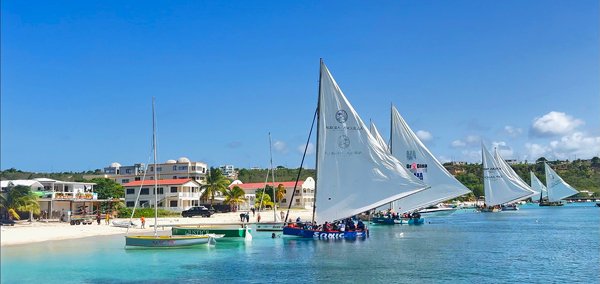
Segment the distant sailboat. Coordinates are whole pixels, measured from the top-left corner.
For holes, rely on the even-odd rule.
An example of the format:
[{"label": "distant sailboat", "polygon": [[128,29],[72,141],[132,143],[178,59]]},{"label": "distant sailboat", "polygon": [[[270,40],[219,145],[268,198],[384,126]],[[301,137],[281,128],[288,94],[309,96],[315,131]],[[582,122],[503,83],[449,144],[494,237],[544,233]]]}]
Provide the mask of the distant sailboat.
[{"label": "distant sailboat", "polygon": [[482,160],[485,202],[484,207],[481,211],[488,212],[496,212],[500,211],[500,206],[503,204],[515,202],[531,195],[532,193],[528,186],[523,186],[522,182],[518,182],[513,175],[502,163],[502,158],[499,162],[488,150],[482,143]]},{"label": "distant sailboat", "polygon": [[545,172],[546,178],[547,196],[548,202],[544,202],[540,203],[540,206],[563,206],[562,200],[578,193],[578,191],[564,181],[546,162],[545,164]]},{"label": "distant sailboat", "polygon": [[471,192],[451,174],[445,168],[435,157],[412,130],[394,106],[391,106],[391,125],[390,148],[391,154],[403,163],[406,169],[430,187],[426,190],[420,192],[395,201],[395,205],[399,208],[399,213],[410,212],[428,207],[469,193]]},{"label": "distant sailboat", "polygon": [[[317,173],[315,195],[315,220],[321,223],[326,221],[345,220],[353,216],[423,190],[427,187],[411,174],[407,172],[399,161],[384,150],[376,139],[370,133],[367,127],[342,92],[322,60],[320,70],[317,136],[316,167]],[[283,229],[284,234],[312,238],[351,238],[360,237],[366,234],[367,230],[343,231],[334,231],[310,227],[294,227],[288,226]]]},{"label": "distant sailboat", "polygon": [[499,151],[495,149],[494,157],[500,166],[506,174],[506,176],[521,187],[530,191],[529,195],[523,197],[505,204],[501,205],[503,211],[518,210],[516,203],[523,200],[536,196],[537,192],[532,189],[528,184],[521,179],[521,178],[507,162],[500,156]]},{"label": "distant sailboat", "polygon": [[547,197],[547,191],[546,187],[537,177],[533,172],[534,171],[530,171],[530,178],[531,182],[530,182],[532,190],[536,191],[536,195],[540,196],[539,197],[540,204],[543,200],[543,196],[545,193]]},{"label": "distant sailboat", "polygon": [[[203,234],[203,235],[162,236],[157,235],[158,193],[158,180],[157,171],[155,170],[154,173],[154,193],[155,199],[154,206],[155,210],[154,223],[154,235],[149,235],[125,236],[126,241],[124,247],[129,248],[135,247],[138,248],[159,248],[182,247],[192,246],[201,244],[214,243],[214,238],[219,238],[223,236],[220,236]],[[154,98],[152,103],[153,135],[152,143],[154,162],[154,170],[157,169],[156,123]],[[138,198],[141,191],[138,191]],[[136,200],[136,206],[137,204],[137,198]]]}]

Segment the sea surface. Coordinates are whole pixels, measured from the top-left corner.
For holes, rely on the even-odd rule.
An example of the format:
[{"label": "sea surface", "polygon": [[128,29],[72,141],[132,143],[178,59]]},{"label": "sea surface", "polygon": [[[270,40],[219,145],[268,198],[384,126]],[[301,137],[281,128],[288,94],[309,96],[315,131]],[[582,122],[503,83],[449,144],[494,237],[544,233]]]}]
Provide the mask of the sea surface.
[{"label": "sea surface", "polygon": [[214,246],[202,246],[189,249],[124,250],[124,236],[99,237],[3,247],[1,253],[1,283],[201,283],[325,283],[329,282],[374,283],[598,283],[600,278],[600,208],[591,203],[574,203],[561,207],[539,207],[535,205],[524,205],[518,211],[494,213],[478,213],[471,210],[460,210],[447,217],[427,218],[425,224],[420,226],[396,225],[372,225],[369,239],[350,241],[324,241],[283,236],[272,239],[270,233],[254,232],[252,242],[221,240]]}]

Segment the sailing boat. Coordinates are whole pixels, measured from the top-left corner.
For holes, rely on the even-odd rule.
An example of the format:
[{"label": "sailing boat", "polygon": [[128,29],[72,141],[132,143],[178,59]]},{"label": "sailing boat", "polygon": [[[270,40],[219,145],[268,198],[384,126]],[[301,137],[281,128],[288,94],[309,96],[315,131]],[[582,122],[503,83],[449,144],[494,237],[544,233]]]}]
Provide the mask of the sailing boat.
[{"label": "sailing boat", "polygon": [[530,191],[529,195],[510,202],[511,203],[506,203],[501,205],[502,211],[511,211],[518,210],[516,203],[520,201],[525,200],[534,196],[538,193],[532,189],[526,182],[524,182],[518,174],[512,168],[500,155],[497,149],[495,149],[494,157],[498,163],[503,169],[503,170],[512,181],[518,184],[523,188]]},{"label": "sailing boat", "polygon": [[[217,236],[211,235],[196,235],[174,236],[160,236],[157,234],[158,194],[157,187],[158,189],[158,175],[156,170],[154,172],[154,191],[155,199],[154,206],[155,210],[154,223],[154,235],[125,236],[126,242],[125,247],[158,248],[183,247],[209,243],[214,243],[213,239]],[[157,158],[156,135],[155,101],[153,97],[152,107],[153,143],[154,170],[157,169]],[[138,191],[138,198],[141,191]]]},{"label": "sailing boat", "polygon": [[534,171],[530,171],[531,187],[531,188],[538,193],[535,195],[539,194],[539,203],[542,203],[543,201],[543,196],[545,192],[547,197],[547,191],[546,187],[537,177],[533,172]]},{"label": "sailing boat", "polygon": [[[278,217],[276,213],[277,195],[275,184],[275,174],[273,166],[272,151],[272,146],[271,135],[269,132],[269,140],[270,162],[270,171],[272,174],[272,180],[274,201],[273,208],[273,222],[268,222],[256,223],[256,231],[282,231],[285,224],[284,222],[278,222]],[[267,177],[265,183],[265,190],[268,179],[269,175],[269,171],[268,170]],[[262,199],[261,204],[262,206]]]},{"label": "sailing boat", "polygon": [[420,192],[398,200],[394,203],[399,207],[399,213],[411,212],[431,206],[470,193],[470,190],[450,174],[422,142],[399,113],[397,109],[392,104],[391,111],[391,120],[390,149],[391,154],[403,163],[408,170],[430,187],[426,190]]},{"label": "sailing boat", "polygon": [[512,175],[502,163],[503,159],[497,160],[482,143],[482,162],[485,200],[485,204],[481,210],[483,212],[499,212],[501,203],[502,204],[515,202],[532,195],[532,190],[520,183]]},{"label": "sailing boat", "polygon": [[[356,230],[352,230],[353,222],[348,218],[425,189],[425,185],[405,170],[401,163],[382,148],[344,95],[321,59],[320,69],[319,94],[317,113],[316,169],[317,173],[313,220],[324,224],[323,229],[316,226],[307,226],[303,224],[287,226],[283,229],[283,234],[310,238],[353,238],[367,236],[368,232],[360,220]],[[326,221],[344,221],[351,228],[345,231],[330,229]]]},{"label": "sailing boat", "polygon": [[547,202],[542,201],[539,205],[542,206],[560,206],[565,205],[560,201],[578,193],[578,191],[564,181],[546,162],[545,164],[546,185],[547,189]]}]

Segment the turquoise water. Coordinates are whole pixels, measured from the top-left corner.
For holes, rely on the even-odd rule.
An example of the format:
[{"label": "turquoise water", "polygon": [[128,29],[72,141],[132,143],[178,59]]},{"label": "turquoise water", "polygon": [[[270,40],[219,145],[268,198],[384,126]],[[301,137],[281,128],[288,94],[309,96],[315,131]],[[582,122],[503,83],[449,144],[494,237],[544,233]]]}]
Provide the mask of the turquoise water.
[{"label": "turquoise water", "polygon": [[1,277],[2,283],[204,283],[259,283],[270,281],[300,283],[331,282],[396,283],[553,283],[597,283],[600,278],[600,209],[592,203],[572,204],[558,208],[525,206],[516,212],[480,213],[464,210],[447,217],[426,219],[427,224],[420,226],[371,226],[371,237],[365,240],[349,241],[318,241],[285,237],[270,239],[270,233],[254,233],[254,239],[250,244],[239,241],[221,241],[214,247],[203,246],[191,249],[143,250],[123,250],[124,238],[119,236],[52,242],[2,248]]}]

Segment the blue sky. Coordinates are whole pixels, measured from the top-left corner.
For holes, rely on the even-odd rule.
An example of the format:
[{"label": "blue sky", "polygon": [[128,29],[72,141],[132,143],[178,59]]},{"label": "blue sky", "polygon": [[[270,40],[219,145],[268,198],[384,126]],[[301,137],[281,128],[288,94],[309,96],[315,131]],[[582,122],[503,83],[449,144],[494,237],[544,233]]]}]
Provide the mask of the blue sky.
[{"label": "blue sky", "polygon": [[[1,3],[1,169],[14,168],[32,171],[75,171],[99,169],[115,161],[125,164],[149,161],[151,134],[151,98],[156,96],[160,161],[183,156],[215,166],[232,163],[237,167],[268,166],[268,131],[275,142],[274,163],[297,168],[316,104],[319,58],[323,58],[348,98],[365,121],[372,119],[388,139],[390,103],[394,103],[414,131],[419,131],[429,149],[441,160],[480,161],[480,139],[490,146],[497,145],[505,158],[534,160],[541,156],[564,159],[590,158],[600,153],[599,1],[332,1],[50,1],[28,2],[12,0]],[[314,154],[308,158],[308,166],[314,166]]]}]

